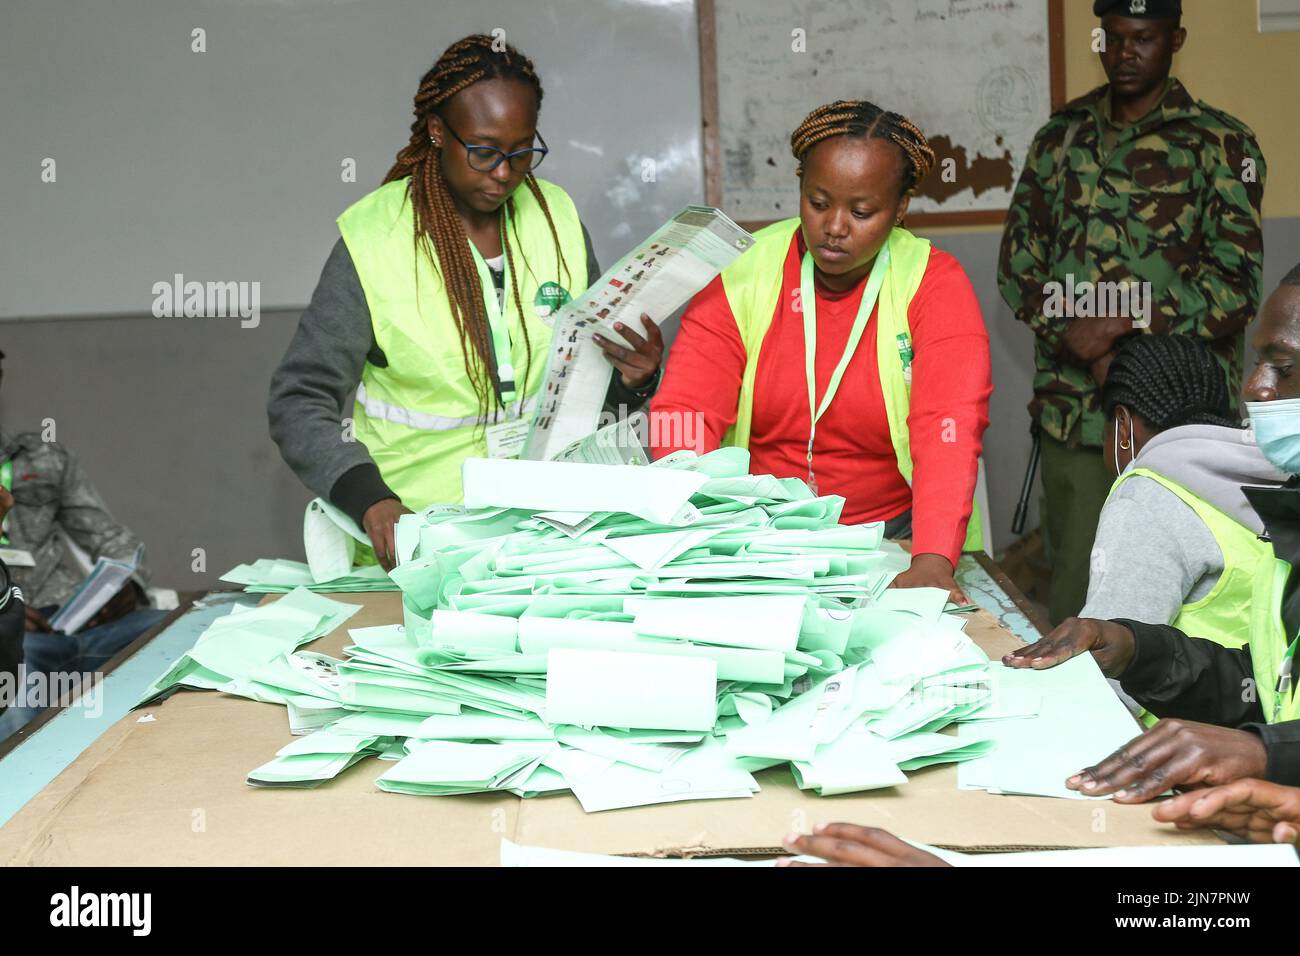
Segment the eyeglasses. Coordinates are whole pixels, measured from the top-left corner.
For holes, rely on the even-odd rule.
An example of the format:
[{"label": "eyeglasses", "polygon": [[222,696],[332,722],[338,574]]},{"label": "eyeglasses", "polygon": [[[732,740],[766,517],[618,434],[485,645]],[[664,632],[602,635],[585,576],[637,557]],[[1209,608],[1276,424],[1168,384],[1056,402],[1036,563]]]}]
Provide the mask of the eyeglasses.
[{"label": "eyeglasses", "polygon": [[495,147],[467,143],[461,138],[440,114],[437,114],[446,130],[467,150],[467,161],[471,168],[481,172],[490,172],[496,169],[503,160],[508,160],[512,169],[517,172],[527,173],[538,167],[549,151],[541,134],[537,131],[536,136],[541,146],[522,149],[507,153]]}]

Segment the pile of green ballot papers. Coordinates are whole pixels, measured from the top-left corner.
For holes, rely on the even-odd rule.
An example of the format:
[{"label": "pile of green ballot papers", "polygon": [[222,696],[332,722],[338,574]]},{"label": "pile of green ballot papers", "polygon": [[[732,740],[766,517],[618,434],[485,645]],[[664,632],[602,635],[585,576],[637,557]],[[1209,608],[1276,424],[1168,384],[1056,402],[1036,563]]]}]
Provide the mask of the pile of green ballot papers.
[{"label": "pile of green ballot papers", "polygon": [[245,591],[252,593],[287,593],[299,587],[322,593],[385,591],[397,590],[397,586],[379,564],[354,567],[344,574],[324,582],[315,581],[307,563],[281,559],[260,559],[250,564],[241,564],[222,575],[220,580],[241,585]]},{"label": "pile of green ballot papers", "polygon": [[994,746],[989,735],[939,733],[954,722],[976,727],[986,718],[1032,718],[1041,703],[1022,687],[1012,699],[999,699],[987,656],[963,633],[964,619],[946,612],[946,591],[887,588],[907,559],[882,541],[882,525],[841,526],[842,497],[814,495],[801,480],[749,475],[747,451],[724,449],[702,456],[682,452],[643,466],[476,459],[464,463],[465,503],[403,516],[395,532],[399,563],[390,576],[402,592],[403,622],[352,630],[343,660],[297,649],[356,610],[299,587],[273,604],[234,613],[213,624],[183,661],[153,687],[151,696],[179,683],[285,704],[294,733],[310,733],[250,773],[249,783],[264,786],[316,786],[370,754],[390,763],[375,781],[382,790],[427,796],[503,790],[525,797],[568,790],[588,812],[680,800],[750,797],[758,788],[753,772],[786,764],[799,786],[825,795],[902,785],[911,769],[984,756]]},{"label": "pile of green ballot papers", "polygon": [[323,499],[317,498],[308,504],[304,516],[304,547],[307,559],[306,563],[277,559],[261,559],[250,565],[238,565],[222,576],[222,580],[242,585],[245,591],[253,593],[286,593],[300,587],[317,592],[363,592],[396,590],[397,586],[377,563],[355,564],[359,554],[358,545],[369,549],[368,536],[344,513]]}]

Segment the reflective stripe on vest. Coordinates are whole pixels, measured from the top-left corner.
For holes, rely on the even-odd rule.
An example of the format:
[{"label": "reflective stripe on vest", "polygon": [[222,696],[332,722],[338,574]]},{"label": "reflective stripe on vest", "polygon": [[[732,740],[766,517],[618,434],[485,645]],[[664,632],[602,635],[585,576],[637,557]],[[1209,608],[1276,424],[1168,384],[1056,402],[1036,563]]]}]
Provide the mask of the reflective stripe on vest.
[{"label": "reflective stripe on vest", "polygon": [[484,425],[532,414],[538,405],[538,397],[534,396],[528,400],[512,402],[505,410],[504,416],[493,419],[476,415],[463,418],[438,417],[388,403],[368,395],[363,381],[358,385],[356,400],[369,416],[416,429],[428,431],[444,431],[466,427]]},{"label": "reflective stripe on vest", "polygon": [[[911,486],[913,468],[907,419],[910,408],[910,374],[905,374],[905,365],[911,361],[911,340],[907,309],[921,282],[928,263],[931,243],[895,226],[888,237],[890,267],[880,291],[876,309],[876,355],[890,436],[900,474]],[[773,320],[783,284],[785,261],[799,221],[798,217],[771,224],[755,234],[756,244],[722,272],[723,287],[747,355],[739,396],[736,421],[723,440],[724,445],[748,447],[751,432],[755,383],[761,347]],[[983,550],[982,520],[977,503],[973,503],[962,550],[973,551]]]},{"label": "reflective stripe on vest", "polygon": [[1267,723],[1277,723],[1300,719],[1300,708],[1294,690],[1294,678],[1289,692],[1279,695],[1277,686],[1280,667],[1290,645],[1281,613],[1281,602],[1291,570],[1290,563],[1275,558],[1270,562],[1264,562],[1257,575],[1251,608],[1250,651],[1257,695]]},{"label": "reflective stripe on vest", "polygon": [[[466,374],[459,333],[438,265],[414,245],[414,216],[408,193],[409,178],[382,185],[340,215],[338,224],[366,297],[375,341],[387,359],[386,368],[366,362],[353,409],[355,438],[366,446],[388,486],[414,511],[435,503],[456,503],[462,499],[461,465],[466,457],[486,457],[487,447],[478,398]],[[499,365],[514,367],[518,404],[511,403],[510,414],[529,414],[545,376],[551,332],[544,319],[552,318],[557,298],[575,297],[587,289],[586,245],[574,203],[561,188],[537,179],[546,211],[526,184],[514,191],[507,235],[513,268],[504,308],[512,355],[496,357]],[[557,236],[562,259],[555,253]]]}]

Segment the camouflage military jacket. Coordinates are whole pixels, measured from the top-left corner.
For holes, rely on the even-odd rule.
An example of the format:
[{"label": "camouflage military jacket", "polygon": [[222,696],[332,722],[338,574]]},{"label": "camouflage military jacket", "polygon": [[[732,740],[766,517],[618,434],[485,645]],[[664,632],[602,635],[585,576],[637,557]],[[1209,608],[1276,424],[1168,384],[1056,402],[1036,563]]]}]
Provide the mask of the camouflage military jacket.
[{"label": "camouflage military jacket", "polygon": [[1059,349],[1068,321],[1087,321],[1085,309],[1066,316],[1052,306],[1055,292],[1083,288],[1080,283],[1149,283],[1149,314],[1134,326],[1144,333],[1193,335],[1205,341],[1224,365],[1232,396],[1240,392],[1245,329],[1255,315],[1261,298],[1262,260],[1261,206],[1266,169],[1253,132],[1238,120],[1193,99],[1177,80],[1170,80],[1163,101],[1145,117],[1124,127],[1112,123],[1107,87],[1098,88],[1056,112],[1035,136],[1008,215],[999,259],[999,286],[1005,302],[1036,333],[1034,395],[1030,408],[1048,434],[1063,441],[1080,421],[1083,444],[1101,445],[1103,425],[1098,387],[1088,370],[1062,361]]},{"label": "camouflage military jacket", "polygon": [[[0,432],[0,462],[12,460],[12,494],[15,501],[4,525],[10,548],[31,552],[35,567],[10,567],[11,575],[22,590],[27,606],[37,608],[63,604],[85,577],[72,559],[58,533],[60,529],[94,560],[101,556],[131,561],[139,543],[130,530],[115,520],[73,454],[58,443],[44,443],[36,432],[11,435]],[[147,587],[148,570],[144,566],[135,578],[142,588]]]}]

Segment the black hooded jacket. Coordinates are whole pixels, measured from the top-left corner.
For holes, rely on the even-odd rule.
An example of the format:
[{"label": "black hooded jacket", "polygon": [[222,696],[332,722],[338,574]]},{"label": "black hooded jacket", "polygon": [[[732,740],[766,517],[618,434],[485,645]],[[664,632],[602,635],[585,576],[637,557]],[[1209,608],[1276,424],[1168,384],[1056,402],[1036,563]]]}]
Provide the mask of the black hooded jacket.
[{"label": "black hooded jacket", "polygon": [[[1258,694],[1244,692],[1253,686],[1254,675],[1250,644],[1238,649],[1226,648],[1210,640],[1187,635],[1173,627],[1120,619],[1115,622],[1127,626],[1135,635],[1135,655],[1119,679],[1123,689],[1139,703],[1163,717],[1176,718],[1249,730],[1260,735],[1268,752],[1267,780],[1300,787],[1300,719],[1268,725]],[[1274,488],[1244,488],[1244,492],[1261,519],[1276,556],[1293,566],[1282,596],[1281,614],[1287,635],[1300,634],[1300,477],[1294,477],[1283,486]]]}]

